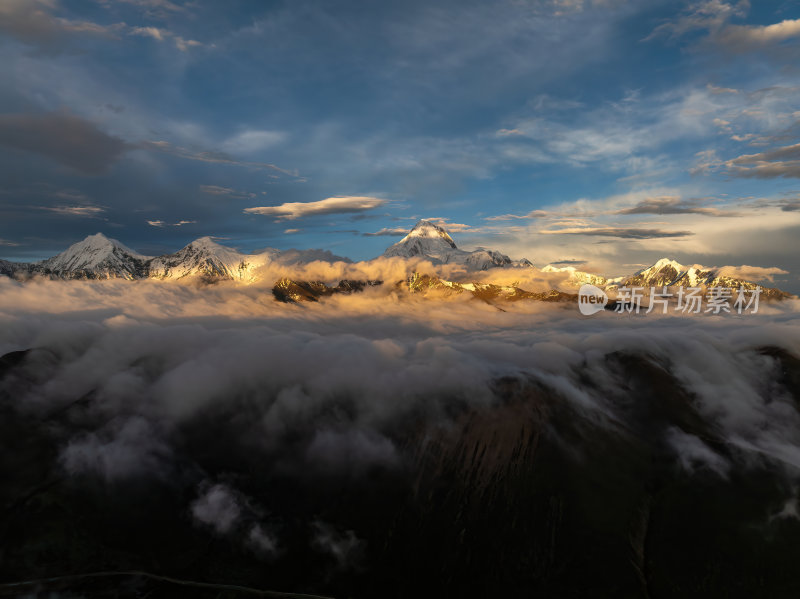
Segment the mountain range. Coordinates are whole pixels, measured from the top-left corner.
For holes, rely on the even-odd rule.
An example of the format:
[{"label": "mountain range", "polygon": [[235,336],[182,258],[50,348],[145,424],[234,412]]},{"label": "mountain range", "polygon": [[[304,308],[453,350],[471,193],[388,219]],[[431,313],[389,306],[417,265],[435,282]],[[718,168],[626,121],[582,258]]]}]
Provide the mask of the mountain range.
[{"label": "mountain range", "polygon": [[[116,240],[97,233],[71,246],[60,254],[38,262],[18,263],[0,260],[0,274],[22,279],[32,276],[43,276],[61,279],[152,279],[175,280],[196,278],[209,281],[224,280],[251,283],[259,280],[258,269],[269,264],[296,265],[318,261],[351,263],[349,259],[324,250],[279,250],[270,248],[254,253],[243,253],[218,243],[211,236],[197,239],[174,253],[155,257],[142,255]],[[754,288],[760,284],[732,276],[730,267],[685,266],[667,257],[628,276],[609,278],[568,267],[544,266],[539,272],[563,277],[556,286],[572,292],[586,283],[614,292],[621,287],[660,287],[664,286]],[[499,251],[484,248],[468,251],[460,249],[445,228],[429,220],[420,220],[406,236],[385,250],[383,258],[426,259],[434,265],[461,265],[468,274],[493,269],[535,269],[534,264],[525,258],[514,260]],[[420,279],[418,273],[414,273],[406,282],[411,291],[436,288],[470,292],[479,295],[487,293],[486,289],[471,283],[455,283],[431,277]],[[514,287],[498,288],[489,292],[519,299],[529,293]],[[781,298],[791,296],[782,290],[762,286],[764,297]],[[303,282],[280,281],[278,286]],[[349,292],[352,286],[346,285],[340,289]],[[276,297],[293,296],[276,292]]]},{"label": "mountain range", "polygon": [[210,237],[201,237],[174,253],[155,257],[141,255],[118,241],[98,233],[87,237],[56,256],[35,263],[16,263],[0,260],[0,274],[21,278],[37,275],[63,279],[111,279],[118,278],[131,280],[149,278],[175,280],[195,277],[210,280],[231,280],[248,283],[257,280],[256,270],[270,262],[287,265],[308,263],[317,260],[350,262],[350,260],[322,250],[292,250],[282,251],[270,248],[257,253],[245,254],[216,242]]}]

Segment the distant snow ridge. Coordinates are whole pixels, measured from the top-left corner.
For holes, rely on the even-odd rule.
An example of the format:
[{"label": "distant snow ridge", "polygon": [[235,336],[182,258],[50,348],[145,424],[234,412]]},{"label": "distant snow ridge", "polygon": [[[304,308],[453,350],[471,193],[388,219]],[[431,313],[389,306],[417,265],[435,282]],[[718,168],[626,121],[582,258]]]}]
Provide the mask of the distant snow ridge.
[{"label": "distant snow ridge", "polygon": [[479,248],[474,251],[470,252],[459,249],[447,231],[442,227],[428,220],[423,219],[418,222],[407,236],[388,248],[384,253],[383,257],[398,257],[407,258],[420,257],[429,259],[433,264],[460,264],[473,271],[484,270],[496,267],[513,266],[528,267],[533,265],[527,260],[513,261],[507,256],[498,251]]},{"label": "distant snow ridge", "polygon": [[248,282],[255,280],[255,270],[271,262],[281,253],[277,250],[271,248],[259,254],[247,255],[217,243],[210,237],[204,237],[190,243],[176,253],[155,258],[150,263],[149,277],[153,278],[166,279],[180,279],[194,276],[227,279]]},{"label": "distant snow ridge", "polygon": [[[136,279],[153,278],[167,280],[199,279],[210,280],[230,280],[247,283],[258,281],[262,267],[272,264],[288,266],[316,261],[331,262],[352,262],[325,250],[280,250],[269,248],[248,255],[218,243],[211,237],[201,237],[174,253],[155,257],[141,255],[117,241],[98,233],[89,236],[54,257],[35,263],[17,263],[0,260],[0,275],[19,278],[36,275],[68,279]],[[733,267],[706,267],[699,265],[685,266],[668,258],[662,258],[654,264],[631,275],[612,279],[568,267],[544,266],[540,272],[562,279],[555,286],[571,292],[588,283],[612,292],[622,287],[713,287],[754,289],[761,286],[764,297],[773,298],[793,297],[788,293],[734,276],[739,270]],[[535,267],[527,259],[513,260],[499,251],[481,248],[471,251],[460,250],[445,228],[429,220],[420,220],[407,235],[384,252],[383,257],[424,258],[435,265],[452,264],[463,266],[468,273],[498,268],[531,268],[535,274]]]},{"label": "distant snow ridge", "polygon": [[156,257],[144,256],[132,250],[116,240],[105,237],[101,232],[89,236],[56,256],[36,263],[16,263],[0,261],[0,275],[13,276],[42,275],[68,279],[103,279],[120,278],[129,280],[148,278],[175,280],[189,278],[226,279],[244,282],[254,282],[258,277],[258,269],[270,263],[285,265],[301,264],[319,260],[331,262],[350,260],[322,250],[291,250],[283,252],[269,248],[254,254],[245,254],[216,242],[210,237],[204,237],[194,241],[175,253]]}]

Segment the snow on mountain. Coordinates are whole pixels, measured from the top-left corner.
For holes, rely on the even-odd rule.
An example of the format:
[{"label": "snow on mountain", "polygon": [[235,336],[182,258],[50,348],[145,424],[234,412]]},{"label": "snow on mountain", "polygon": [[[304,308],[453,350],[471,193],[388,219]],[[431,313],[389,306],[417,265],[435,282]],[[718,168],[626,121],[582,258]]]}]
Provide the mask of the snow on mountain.
[{"label": "snow on mountain", "polygon": [[[261,267],[271,263],[287,266],[317,261],[334,262],[352,262],[325,250],[279,250],[270,248],[251,254],[246,254],[218,243],[210,236],[197,239],[175,253],[152,258],[135,252],[118,241],[98,233],[89,236],[56,256],[36,263],[16,263],[0,260],[0,275],[25,278],[30,275],[42,275],[60,278],[102,279],[113,278],[135,279],[152,278],[175,280],[188,278],[225,279],[248,283],[256,281]],[[736,277],[734,267],[706,267],[696,264],[688,267],[668,258],[662,258],[654,264],[627,277],[608,278],[576,269],[570,266],[560,268],[547,264],[541,272],[562,275],[564,286],[577,288],[586,283],[613,291],[623,287],[716,287],[753,289],[760,286],[764,297],[777,298],[792,297],[785,292]],[[499,267],[534,267],[527,259],[513,261],[507,256],[497,251],[480,248],[470,252],[459,249],[445,229],[428,220],[420,220],[407,236],[384,251],[384,257],[425,258],[436,264],[458,264],[473,272]]]},{"label": "snow on mountain", "polygon": [[431,258],[443,263],[449,262],[449,257],[454,251],[459,251],[455,243],[445,229],[427,220],[420,220],[409,233],[402,239],[388,248],[383,255],[387,257],[400,257],[409,258],[418,256]]},{"label": "snow on mountain", "polygon": [[89,236],[54,257],[30,265],[29,270],[35,273],[53,274],[65,278],[115,278],[134,279],[146,276],[149,257],[137,253],[116,240],[105,237],[102,233]]},{"label": "snow on mountain", "polygon": [[709,288],[742,288],[750,290],[761,287],[763,297],[789,297],[790,295],[776,288],[766,287],[758,283],[727,275],[729,267],[706,267],[696,264],[688,267],[668,258],[662,258],[650,267],[641,270],[630,277],[624,278],[618,287],[681,287],[688,288],[692,287]]},{"label": "snow on mountain", "polygon": [[673,260],[666,258],[662,258],[650,267],[641,270],[625,280],[623,284],[629,286],[639,286],[643,287],[658,286],[667,286],[675,284],[678,279],[686,274],[686,267]]},{"label": "snow on mountain", "polygon": [[556,273],[561,274],[566,277],[566,283],[572,286],[579,287],[584,284],[589,284],[601,287],[606,285],[610,282],[606,277],[577,270],[574,266],[556,267],[552,265],[546,265],[541,270],[546,273]]},{"label": "snow on mountain", "polygon": [[315,261],[351,261],[323,250],[294,250],[280,251],[271,247],[252,254],[241,253],[233,249],[215,242],[211,237],[204,237],[190,243],[176,253],[155,258],[150,263],[149,277],[153,278],[166,279],[182,279],[188,277],[197,277],[209,279],[230,279],[242,282],[254,282],[258,277],[257,270],[273,261],[282,265],[305,264]]},{"label": "snow on mountain", "polygon": [[19,268],[20,265],[4,260],[0,260],[0,275],[8,276],[12,276],[17,268]]},{"label": "snow on mountain", "polygon": [[528,260],[513,261],[507,256],[497,251],[480,248],[470,252],[459,249],[447,231],[442,227],[428,220],[423,219],[418,222],[407,236],[388,248],[384,253],[383,257],[397,257],[408,258],[419,257],[426,258],[435,264],[460,264],[473,271],[506,266],[533,266]]},{"label": "snow on mountain", "polygon": [[210,237],[203,237],[192,242],[177,252],[152,259],[149,265],[149,277],[161,279],[183,279],[187,277],[197,277],[215,279],[230,279],[243,282],[252,282],[256,279],[255,270],[273,260],[280,252],[274,249],[268,249],[256,254],[244,254],[216,242]]}]

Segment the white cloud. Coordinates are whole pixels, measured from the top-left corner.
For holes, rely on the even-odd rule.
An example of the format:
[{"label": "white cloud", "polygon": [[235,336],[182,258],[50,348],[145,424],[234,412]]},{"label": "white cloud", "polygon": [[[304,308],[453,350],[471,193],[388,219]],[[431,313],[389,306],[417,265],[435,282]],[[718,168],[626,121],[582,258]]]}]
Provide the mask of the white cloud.
[{"label": "white cloud", "polygon": [[191,505],[192,516],[198,521],[213,528],[219,534],[225,534],[230,532],[237,523],[242,513],[242,508],[236,494],[227,486],[223,484],[217,484],[205,490]]},{"label": "white cloud", "polygon": [[363,235],[368,237],[387,236],[404,236],[409,233],[409,229],[403,228],[383,228],[376,232],[372,232],[364,233]]},{"label": "white cloud", "polygon": [[105,212],[106,208],[98,206],[88,205],[75,205],[73,206],[62,206],[40,207],[41,209],[63,215],[72,216],[95,217]]},{"label": "white cloud", "polygon": [[159,41],[163,41],[171,35],[169,31],[151,26],[146,27],[135,27],[131,28],[130,33],[132,35],[152,38]]},{"label": "white cloud", "polygon": [[237,134],[227,139],[222,145],[222,150],[236,154],[249,154],[261,151],[276,146],[285,140],[287,136],[284,132],[265,130],[248,130]]},{"label": "white cloud", "polygon": [[719,36],[719,42],[738,49],[746,49],[757,46],[778,43],[793,38],[800,37],[800,19],[786,20],[779,23],[763,26],[732,25],[724,29]]},{"label": "white cloud", "polygon": [[781,275],[789,275],[788,271],[775,267],[760,267],[744,265],[740,266],[725,266],[720,269],[720,275],[727,276],[753,281],[765,281],[774,282],[774,277]]},{"label": "white cloud", "polygon": [[168,223],[162,220],[148,220],[146,221],[150,226],[162,228],[166,226],[177,227],[183,226],[189,224],[194,224],[198,221],[192,220],[181,220],[174,223]]},{"label": "white cloud", "polygon": [[381,198],[366,196],[336,196],[313,202],[299,202],[285,203],[278,206],[268,207],[254,207],[245,209],[244,213],[274,216],[281,220],[293,220],[308,216],[319,215],[364,212],[385,205],[388,201]]},{"label": "white cloud", "polygon": [[171,31],[165,29],[152,26],[144,27],[131,27],[129,30],[129,35],[145,37],[149,37],[160,42],[171,39],[179,50],[183,52],[187,51],[191,47],[202,46],[203,44],[198,41],[184,38]]},{"label": "white cloud", "polygon": [[685,237],[695,234],[690,231],[672,231],[659,229],[635,227],[631,227],[609,226],[610,227],[568,227],[560,229],[543,230],[539,231],[540,234],[549,235],[586,235],[593,236],[614,237],[624,239],[643,239]]}]

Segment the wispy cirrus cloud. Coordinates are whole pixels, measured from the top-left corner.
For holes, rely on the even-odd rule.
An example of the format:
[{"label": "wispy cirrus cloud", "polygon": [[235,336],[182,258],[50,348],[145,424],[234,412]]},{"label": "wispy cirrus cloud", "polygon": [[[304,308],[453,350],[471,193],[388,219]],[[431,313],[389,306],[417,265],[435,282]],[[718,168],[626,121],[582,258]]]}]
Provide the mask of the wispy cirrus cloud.
[{"label": "wispy cirrus cloud", "polygon": [[186,12],[188,7],[184,4],[177,3],[170,0],[96,0],[101,4],[110,9],[115,3],[120,4],[127,4],[143,10],[148,18],[158,18],[162,19],[171,15]]},{"label": "wispy cirrus cloud", "polygon": [[672,231],[650,228],[626,227],[597,227],[590,226],[586,227],[572,227],[560,229],[543,230],[539,231],[540,234],[549,235],[577,235],[610,237],[626,239],[646,239],[688,237],[695,234],[690,231]]},{"label": "wispy cirrus cloud", "polygon": [[298,172],[286,170],[272,163],[254,162],[241,160],[225,152],[209,150],[197,150],[175,145],[168,141],[161,140],[145,141],[136,144],[136,148],[148,151],[170,154],[181,158],[203,162],[245,167],[260,170],[272,170],[300,180]]},{"label": "wispy cirrus cloud", "polygon": [[189,48],[194,47],[202,46],[203,44],[197,40],[184,38],[169,30],[152,26],[146,26],[142,27],[133,27],[128,30],[129,35],[151,38],[160,42],[171,40],[177,49],[183,52],[187,51]]},{"label": "wispy cirrus cloud", "polygon": [[280,131],[249,129],[236,134],[224,141],[221,148],[226,152],[249,154],[261,151],[273,147],[287,139],[287,133]]},{"label": "wispy cirrus cloud", "polygon": [[586,264],[588,260],[570,259],[565,259],[559,260],[549,262],[550,265],[562,267],[567,266],[578,266]]},{"label": "wispy cirrus cloud", "polygon": [[374,232],[367,232],[362,234],[363,236],[370,237],[393,236],[404,236],[408,234],[409,230],[405,228],[383,228],[378,231]]},{"label": "wispy cirrus cloud", "polygon": [[40,209],[67,216],[96,217],[107,211],[105,207],[90,205],[76,205],[70,206],[60,205],[62,206],[40,207]]},{"label": "wispy cirrus cloud", "polygon": [[717,37],[717,41],[733,49],[741,51],[777,43],[796,38],[800,38],[800,19],[789,19],[770,25],[731,25],[722,30]]},{"label": "wispy cirrus cloud", "polygon": [[57,53],[62,51],[67,40],[77,40],[86,36],[95,37],[113,37],[123,28],[125,24],[101,25],[93,22],[54,16],[53,12],[60,7],[57,0],[3,0],[0,4],[0,31],[26,44],[36,46],[47,53]]},{"label": "wispy cirrus cloud", "polygon": [[545,210],[537,209],[522,215],[508,214],[499,215],[485,218],[486,221],[501,221],[518,220],[537,219],[546,218],[550,216],[549,212]]},{"label": "wispy cirrus cloud", "polygon": [[103,131],[93,122],[65,111],[43,113],[22,113],[0,114],[0,145],[45,156],[61,164],[87,175],[97,175],[105,172],[126,152],[133,148],[127,142]]},{"label": "wispy cirrus cloud", "polygon": [[173,223],[169,223],[162,220],[146,220],[147,224],[153,227],[163,228],[164,227],[180,227],[189,224],[194,224],[198,221],[192,220],[181,220],[177,222]]},{"label": "wispy cirrus cloud", "polygon": [[234,190],[236,189],[215,185],[200,185],[199,189],[202,193],[219,196],[224,196],[236,199],[243,199],[256,197],[256,193]]},{"label": "wispy cirrus cloud", "polygon": [[676,39],[693,32],[704,30],[713,33],[719,32],[732,18],[746,16],[750,7],[750,0],[740,0],[736,2],[730,2],[723,0],[700,0],[691,2],[678,16],[663,23],[654,29],[643,41],[648,41],[662,37],[670,39]]},{"label": "wispy cirrus cloud", "polygon": [[783,177],[794,178],[800,178],[800,143],[792,145],[775,148],[760,153],[743,155],[725,162],[729,174],[737,177],[766,179]]},{"label": "wispy cirrus cloud", "polygon": [[358,213],[367,211],[387,204],[389,200],[368,196],[336,196],[313,202],[291,202],[282,204],[278,206],[256,207],[247,208],[243,211],[248,214],[255,214],[275,217],[279,220],[294,220],[308,216],[335,214]]},{"label": "wispy cirrus cloud", "polygon": [[706,31],[707,40],[731,52],[742,52],[779,44],[794,39],[800,38],[800,19],[785,19],[779,22],[767,25],[755,24],[730,24],[733,19],[746,17],[750,8],[750,0],[740,0],[736,2],[720,0],[701,0],[690,3],[686,10],[677,17],[659,25],[644,41],[648,41],[661,37],[669,39],[676,39],[698,31]]},{"label": "wispy cirrus cloud", "polygon": [[741,213],[735,211],[722,209],[707,205],[709,200],[703,199],[685,199],[675,196],[664,196],[647,198],[630,207],[617,210],[614,214],[626,215],[649,214],[696,214],[715,217],[734,217],[741,216]]}]

